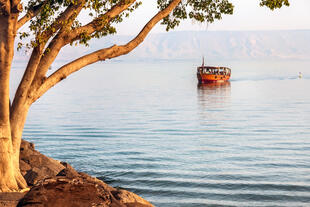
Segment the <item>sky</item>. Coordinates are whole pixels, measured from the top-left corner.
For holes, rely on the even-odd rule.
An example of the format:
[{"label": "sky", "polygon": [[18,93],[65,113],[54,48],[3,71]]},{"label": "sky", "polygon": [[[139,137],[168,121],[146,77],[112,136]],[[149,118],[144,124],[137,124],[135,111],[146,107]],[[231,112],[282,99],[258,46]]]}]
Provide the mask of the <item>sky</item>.
[{"label": "sky", "polygon": [[[268,8],[259,6],[259,0],[229,0],[235,5],[234,14],[232,15],[225,15],[222,20],[209,24],[205,24],[194,23],[190,20],[181,23],[181,25],[174,31],[190,31],[194,30],[211,31],[226,31],[271,30],[297,30],[310,29],[310,0],[290,0],[290,7],[282,7],[281,9],[272,11]],[[131,17],[119,25],[118,34],[125,35],[134,35],[138,33],[152,16],[157,13],[156,4],[156,0],[144,0],[142,5],[138,10],[133,13]],[[165,32],[165,28],[159,24],[154,27],[151,33],[160,33]]]}]

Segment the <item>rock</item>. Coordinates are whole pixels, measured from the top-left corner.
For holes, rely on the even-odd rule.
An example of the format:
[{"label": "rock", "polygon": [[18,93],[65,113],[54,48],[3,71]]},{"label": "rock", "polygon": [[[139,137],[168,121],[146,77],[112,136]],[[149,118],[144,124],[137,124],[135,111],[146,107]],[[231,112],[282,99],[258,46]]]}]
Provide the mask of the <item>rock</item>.
[{"label": "rock", "polygon": [[56,207],[60,206],[71,207],[152,207],[153,205],[140,197],[134,194],[124,190],[118,190],[95,178],[88,176],[80,175],[80,176],[72,179],[60,177],[56,177],[51,179],[45,179],[44,181],[40,182],[29,191],[20,202],[18,206],[23,207]]},{"label": "rock", "polygon": [[33,169],[32,169],[26,172],[26,174],[24,176],[25,180],[26,180],[28,185],[33,185],[36,181],[39,176],[39,171],[35,168]]},{"label": "rock", "polygon": [[25,175],[27,172],[27,171],[31,170],[31,166],[23,160],[20,159],[20,167],[22,175],[25,176]]},{"label": "rock", "polygon": [[3,207],[16,207],[20,199],[24,197],[25,193],[14,192],[12,193],[0,193],[0,206]]},{"label": "rock", "polygon": [[21,143],[20,158],[20,166],[21,172],[24,176],[27,182],[27,184],[31,186],[35,184],[39,181],[43,179],[53,177],[55,176],[61,171],[66,168],[60,163],[60,162],[46,156],[35,150],[34,146],[35,145],[24,140],[23,139]]},{"label": "rock", "polygon": [[80,176],[79,174],[72,166],[65,162],[61,162],[61,163],[65,168],[59,172],[56,176],[64,176],[68,178],[72,178]]},{"label": "rock", "polygon": [[127,207],[141,207],[154,206],[142,198],[131,192],[127,191],[123,189],[119,189],[116,191],[112,191],[113,196],[118,200],[122,201],[120,202],[126,204]]}]

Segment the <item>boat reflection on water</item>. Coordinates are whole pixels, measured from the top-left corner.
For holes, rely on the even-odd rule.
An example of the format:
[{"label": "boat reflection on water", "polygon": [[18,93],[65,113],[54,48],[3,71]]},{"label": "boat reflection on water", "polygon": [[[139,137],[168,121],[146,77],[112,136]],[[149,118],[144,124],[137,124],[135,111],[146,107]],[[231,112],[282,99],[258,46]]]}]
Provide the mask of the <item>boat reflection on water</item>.
[{"label": "boat reflection on water", "polygon": [[198,89],[203,90],[216,90],[222,88],[230,88],[230,81],[211,81],[213,82],[199,83],[197,85]]},{"label": "boat reflection on water", "polygon": [[199,112],[202,116],[204,120],[209,119],[211,118],[212,120],[217,119],[223,119],[222,115],[220,115],[220,111],[225,110],[224,108],[228,107],[230,102],[231,92],[231,84],[228,80],[223,82],[214,82],[199,84],[197,86],[197,92],[198,102]]}]

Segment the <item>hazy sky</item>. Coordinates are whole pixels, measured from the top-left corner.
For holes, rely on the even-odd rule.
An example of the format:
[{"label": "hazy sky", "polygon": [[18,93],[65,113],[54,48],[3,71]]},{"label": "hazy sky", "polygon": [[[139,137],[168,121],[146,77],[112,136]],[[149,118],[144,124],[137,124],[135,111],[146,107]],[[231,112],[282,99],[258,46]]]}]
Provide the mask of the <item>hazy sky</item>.
[{"label": "hazy sky", "polygon": [[[209,25],[205,24],[192,23],[191,21],[182,22],[180,26],[175,31],[186,30],[208,30],[212,31],[227,30],[283,30],[306,29],[310,29],[310,0],[290,0],[290,7],[284,7],[279,10],[271,11],[264,7],[259,7],[259,0],[230,0],[235,6],[234,15],[227,15],[221,20]],[[157,12],[156,5],[156,0],[144,0],[142,6],[128,19],[120,25],[120,29],[118,30],[118,34],[136,34],[151,17]],[[158,25],[153,29],[152,33],[164,32],[164,26]]]}]

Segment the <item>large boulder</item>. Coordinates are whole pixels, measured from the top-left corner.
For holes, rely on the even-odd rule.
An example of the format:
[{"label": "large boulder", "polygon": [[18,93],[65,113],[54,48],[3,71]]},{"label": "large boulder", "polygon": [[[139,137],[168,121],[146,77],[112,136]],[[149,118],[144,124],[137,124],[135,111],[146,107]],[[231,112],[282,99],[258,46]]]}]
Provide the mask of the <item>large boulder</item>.
[{"label": "large boulder", "polygon": [[46,179],[36,184],[24,197],[20,202],[18,206],[23,207],[56,207],[60,206],[69,207],[152,207],[153,205],[135,194],[124,190],[116,189],[95,178],[91,177],[86,174],[82,173],[77,177],[73,178],[69,178],[62,176]]},{"label": "large boulder", "polygon": [[22,175],[23,175],[27,182],[27,184],[31,186],[35,184],[39,181],[44,179],[56,176],[59,172],[66,168],[65,167],[65,166],[61,164],[62,163],[58,161],[48,157],[35,150],[34,145],[33,143],[28,142],[24,140],[22,140],[20,152],[20,167]]}]

